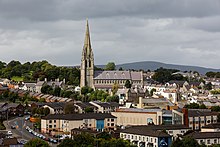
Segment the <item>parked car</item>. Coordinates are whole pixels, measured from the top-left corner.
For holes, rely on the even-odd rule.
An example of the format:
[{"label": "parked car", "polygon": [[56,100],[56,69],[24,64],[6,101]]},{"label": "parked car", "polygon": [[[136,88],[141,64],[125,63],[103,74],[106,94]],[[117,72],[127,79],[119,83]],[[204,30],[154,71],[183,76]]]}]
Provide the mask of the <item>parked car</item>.
[{"label": "parked car", "polygon": [[30,116],[28,116],[24,118],[26,119],[24,120],[29,120],[30,118]]},{"label": "parked car", "polygon": [[23,145],[27,143],[28,141],[24,139],[22,139],[18,142]]},{"label": "parked car", "polygon": [[11,129],[16,129],[16,126],[15,125],[11,125]]},{"label": "parked car", "polygon": [[9,131],[5,134],[9,135],[13,135],[14,134],[10,131]]}]

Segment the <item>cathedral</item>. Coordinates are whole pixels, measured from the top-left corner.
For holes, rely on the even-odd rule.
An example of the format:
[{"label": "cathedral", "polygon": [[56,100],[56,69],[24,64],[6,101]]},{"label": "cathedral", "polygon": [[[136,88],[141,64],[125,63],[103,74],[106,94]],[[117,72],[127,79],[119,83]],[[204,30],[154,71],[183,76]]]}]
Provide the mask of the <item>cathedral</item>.
[{"label": "cathedral", "polygon": [[89,87],[96,89],[104,89],[109,90],[107,89],[112,89],[113,84],[118,84],[119,88],[120,88],[124,87],[126,80],[128,80],[133,84],[131,85],[137,87],[142,87],[143,85],[143,74],[142,72],[130,71],[116,71],[118,70],[112,71],[94,71],[94,56],[93,51],[91,45],[90,34],[88,21],[87,19],[86,26],[86,30],[85,37],[82,54],[81,61],[81,65],[80,70],[81,74],[80,81],[80,87],[88,86]]}]

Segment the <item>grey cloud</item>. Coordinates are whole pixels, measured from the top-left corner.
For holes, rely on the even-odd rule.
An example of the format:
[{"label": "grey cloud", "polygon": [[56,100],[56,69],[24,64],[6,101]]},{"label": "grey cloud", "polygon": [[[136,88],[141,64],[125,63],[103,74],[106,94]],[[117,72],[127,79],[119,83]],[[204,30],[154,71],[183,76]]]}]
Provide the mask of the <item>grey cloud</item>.
[{"label": "grey cloud", "polygon": [[163,0],[113,0],[109,1],[97,0],[81,0],[79,1],[69,0],[0,0],[0,48],[1,60],[8,62],[13,59],[22,61],[22,62],[46,59],[54,64],[61,65],[79,65],[83,43],[85,28],[85,18],[89,16],[89,21],[91,33],[92,46],[95,56],[95,64],[104,64],[110,61],[114,61],[119,64],[128,62],[148,60],[158,61],[170,63],[207,66],[219,68],[216,63],[220,63],[219,41],[220,35],[219,30],[220,16],[219,1],[215,0],[211,1],[203,0],[171,0],[167,1]]}]

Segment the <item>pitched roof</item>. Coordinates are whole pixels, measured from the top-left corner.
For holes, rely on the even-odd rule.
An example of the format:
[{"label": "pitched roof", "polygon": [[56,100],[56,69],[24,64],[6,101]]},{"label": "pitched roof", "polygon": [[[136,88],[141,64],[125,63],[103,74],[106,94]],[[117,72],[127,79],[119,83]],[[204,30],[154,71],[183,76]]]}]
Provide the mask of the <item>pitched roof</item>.
[{"label": "pitched roof", "polygon": [[120,131],[123,133],[135,134],[140,135],[150,136],[159,137],[171,137],[171,136],[163,131],[157,130],[152,130],[147,127],[140,127],[142,128],[138,127],[132,127],[128,128],[124,130]]},{"label": "pitched roof", "polygon": [[46,105],[47,105],[52,108],[55,109],[63,109],[65,105],[65,103],[63,102],[53,102],[51,103],[45,103],[44,107]]},{"label": "pitched roof", "polygon": [[220,113],[216,112],[213,112],[204,110],[192,109],[188,109],[188,116],[191,117],[207,116],[219,115],[218,114]]},{"label": "pitched roof", "polygon": [[91,119],[95,119],[99,120],[99,119],[101,120],[107,118],[116,118],[116,117],[108,113],[86,113],[82,114],[50,114],[43,118],[44,119],[54,119],[69,120],[76,120]]},{"label": "pitched roof", "polygon": [[220,132],[193,132],[185,136],[190,136],[194,138],[195,139],[201,139],[216,138],[220,138]]},{"label": "pitched roof", "polygon": [[[98,101],[94,101],[92,102],[102,107],[108,108],[109,107],[119,107],[119,104],[115,102],[102,102]],[[91,102],[91,104],[92,104],[92,103]]]},{"label": "pitched roof", "polygon": [[211,124],[201,127],[204,128],[214,128],[212,129],[216,128],[220,128],[220,123],[214,123],[216,124]]},{"label": "pitched roof", "polygon": [[142,77],[142,72],[126,71],[95,71],[94,78],[94,79],[98,80],[96,79],[100,80],[98,79],[103,80],[141,80],[143,76]]}]

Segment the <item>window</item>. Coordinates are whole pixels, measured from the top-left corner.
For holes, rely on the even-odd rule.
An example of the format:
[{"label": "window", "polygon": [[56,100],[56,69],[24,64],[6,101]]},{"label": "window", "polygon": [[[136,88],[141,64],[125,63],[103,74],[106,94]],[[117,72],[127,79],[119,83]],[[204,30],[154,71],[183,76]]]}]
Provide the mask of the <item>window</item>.
[{"label": "window", "polygon": [[52,120],[49,120],[49,123],[52,123]]},{"label": "window", "polygon": [[49,128],[52,128],[52,125],[49,125]]},{"label": "window", "polygon": [[112,123],[114,120],[115,119],[111,119]]},{"label": "window", "polygon": [[203,140],[200,140],[200,144],[204,143],[203,142]]},{"label": "window", "polygon": [[56,123],[56,120],[54,120],[54,123]]},{"label": "window", "polygon": [[111,123],[111,126],[114,126],[114,123]]},{"label": "window", "polygon": [[155,142],[156,144],[157,140],[155,137]]},{"label": "window", "polygon": [[214,144],[218,143],[217,142],[216,138],[215,140],[214,138]]},{"label": "window", "polygon": [[207,144],[210,144],[210,140],[207,140]]},{"label": "window", "polygon": [[107,126],[109,126],[109,123],[107,123]]},{"label": "window", "polygon": [[172,132],[174,131],[169,131],[170,134],[174,133]]},{"label": "window", "polygon": [[131,139],[133,139],[133,135],[132,134]]},{"label": "window", "polygon": [[56,125],[54,125],[54,128],[56,128]]}]

